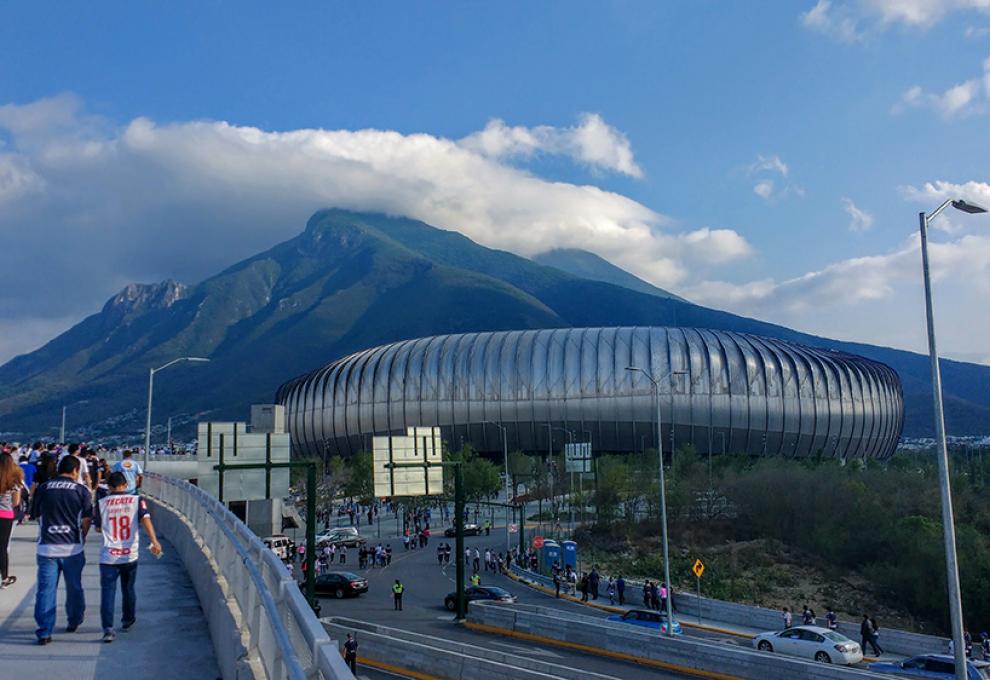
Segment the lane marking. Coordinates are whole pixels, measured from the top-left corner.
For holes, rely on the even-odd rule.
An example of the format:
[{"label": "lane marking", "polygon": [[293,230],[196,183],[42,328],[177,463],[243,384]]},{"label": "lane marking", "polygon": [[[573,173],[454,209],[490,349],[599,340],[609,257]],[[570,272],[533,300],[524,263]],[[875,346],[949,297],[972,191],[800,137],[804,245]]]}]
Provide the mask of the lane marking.
[{"label": "lane marking", "polygon": [[369,666],[405,678],[413,678],[416,680],[443,680],[440,677],[426,674],[397,666],[384,662],[364,657],[359,661],[359,665]]},{"label": "lane marking", "polygon": [[726,674],[681,666],[677,664],[639,657],[619,652],[592,647],[578,643],[563,641],[532,634],[481,624],[469,622],[463,623],[467,628],[483,632],[511,637],[539,643],[571,649],[598,656],[602,656],[653,667],[711,680],[743,680],[739,677]]}]

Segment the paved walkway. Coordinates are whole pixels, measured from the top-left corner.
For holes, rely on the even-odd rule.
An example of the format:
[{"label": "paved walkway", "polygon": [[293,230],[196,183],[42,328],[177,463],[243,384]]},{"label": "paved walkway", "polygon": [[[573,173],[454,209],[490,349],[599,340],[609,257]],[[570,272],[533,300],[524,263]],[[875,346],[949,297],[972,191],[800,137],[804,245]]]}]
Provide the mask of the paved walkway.
[{"label": "paved walkway", "polygon": [[[0,594],[0,678],[70,678],[77,680],[125,678],[129,680],[152,679],[212,680],[220,676],[206,622],[195,592],[181,562],[168,543],[162,540],[165,556],[159,561],[142,548],[137,583],[137,623],[126,633],[118,630],[117,640],[110,644],[102,643],[99,611],[100,595],[98,559],[99,535],[91,532],[86,546],[87,564],[83,572],[83,583],[86,595],[86,617],[76,633],[65,634],[64,586],[60,583],[57,620],[52,644],[43,647],[36,644],[33,613],[36,577],[35,556],[36,523],[15,527],[10,547],[11,571],[19,580]],[[115,623],[119,625],[121,599],[118,591]]]}]

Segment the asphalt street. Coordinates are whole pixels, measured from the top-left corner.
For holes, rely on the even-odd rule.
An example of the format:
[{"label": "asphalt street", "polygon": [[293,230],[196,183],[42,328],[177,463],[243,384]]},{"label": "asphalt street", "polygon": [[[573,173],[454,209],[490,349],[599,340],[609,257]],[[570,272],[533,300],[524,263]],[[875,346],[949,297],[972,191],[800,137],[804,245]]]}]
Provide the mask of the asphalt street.
[{"label": "asphalt street", "polygon": [[[401,538],[382,542],[392,544],[393,558],[391,567],[360,570],[356,568],[356,555],[351,554],[347,568],[369,579],[369,592],[357,598],[342,599],[321,598],[322,616],[344,616],[472,644],[491,649],[518,654],[521,660],[533,658],[620,678],[639,679],[683,678],[687,676],[640,665],[517,639],[475,632],[455,623],[452,614],[443,607],[444,597],[455,589],[455,566],[453,562],[445,569],[439,568],[436,556],[436,545],[445,540],[454,546],[455,540],[433,537],[426,549],[404,551]],[[553,607],[589,616],[596,616],[596,611],[577,604],[561,601],[530,589],[507,578],[482,571],[482,585],[499,585],[517,596],[520,603]],[[466,546],[479,549],[483,556],[486,547],[505,549],[504,533],[493,531],[491,536],[469,537],[465,539]],[[394,611],[391,587],[397,577],[404,583],[403,612]],[[366,677],[378,677],[369,672]],[[378,541],[368,539],[371,545]]]}]

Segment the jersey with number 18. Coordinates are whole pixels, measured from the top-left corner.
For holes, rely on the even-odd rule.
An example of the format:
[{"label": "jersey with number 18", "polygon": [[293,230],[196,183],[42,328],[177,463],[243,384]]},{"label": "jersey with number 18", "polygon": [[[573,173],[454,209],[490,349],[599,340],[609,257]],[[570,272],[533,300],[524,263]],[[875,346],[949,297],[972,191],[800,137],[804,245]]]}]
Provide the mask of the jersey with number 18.
[{"label": "jersey with number 18", "polygon": [[103,544],[99,563],[108,565],[123,564],[137,561],[139,554],[139,525],[142,519],[149,514],[145,500],[138,496],[126,493],[111,493],[99,498],[94,525],[102,531]]}]

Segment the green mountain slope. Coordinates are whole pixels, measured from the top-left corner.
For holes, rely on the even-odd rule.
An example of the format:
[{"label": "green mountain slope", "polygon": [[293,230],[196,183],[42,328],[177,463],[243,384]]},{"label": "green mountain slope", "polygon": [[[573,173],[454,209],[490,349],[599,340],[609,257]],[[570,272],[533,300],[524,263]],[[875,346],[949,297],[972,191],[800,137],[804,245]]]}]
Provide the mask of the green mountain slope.
[{"label": "green mountain slope", "polygon": [[652,285],[615,265],[594,253],[578,249],[554,249],[532,257],[533,261],[548,267],[552,267],[581,278],[608,283],[635,291],[665,298],[670,298],[684,301],[684,299],[670,292]]},{"label": "green mountain slope", "polygon": [[[832,341],[667,297],[580,277],[508,253],[481,247],[463,236],[408,219],[327,209],[312,216],[303,233],[189,288],[173,282],[129,286],[96,313],[34,352],[15,358],[0,368],[0,432],[51,435],[63,404],[72,404],[69,429],[88,423],[87,436],[111,432],[138,433],[142,428],[148,369],[182,355],[210,356],[211,364],[177,366],[156,376],[155,422],[162,422],[169,415],[218,419],[245,418],[248,404],[270,401],[283,381],[354,351],[385,342],[440,333],[546,327],[613,325],[677,325],[722,328],[771,336],[863,354],[892,365],[903,377],[908,417],[906,434],[921,435],[932,430],[927,361],[924,356],[883,348]],[[946,361],[944,365],[949,426],[953,434],[986,433],[990,420],[990,367]]]}]

